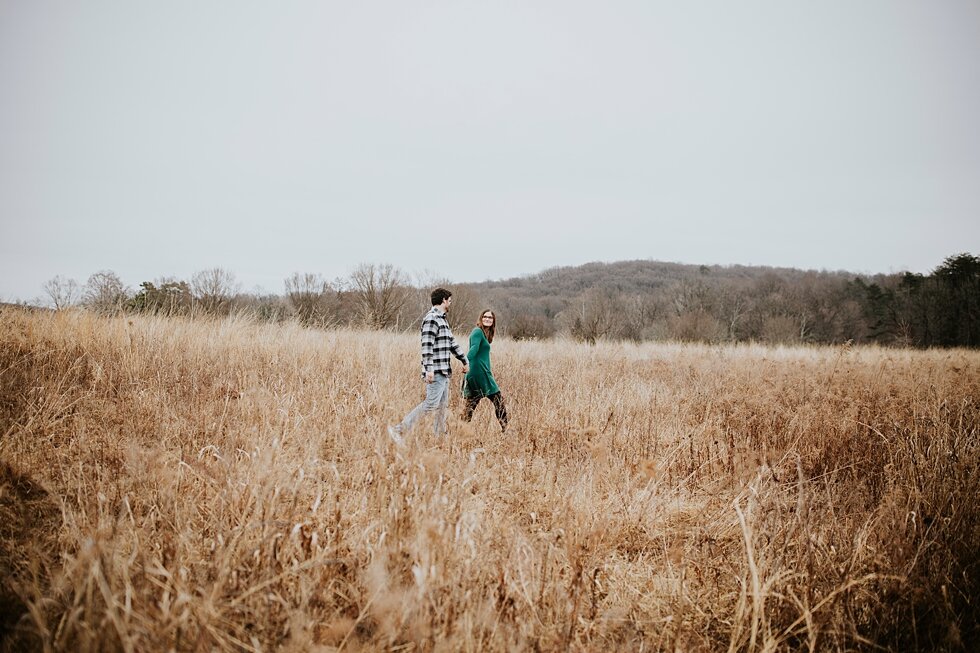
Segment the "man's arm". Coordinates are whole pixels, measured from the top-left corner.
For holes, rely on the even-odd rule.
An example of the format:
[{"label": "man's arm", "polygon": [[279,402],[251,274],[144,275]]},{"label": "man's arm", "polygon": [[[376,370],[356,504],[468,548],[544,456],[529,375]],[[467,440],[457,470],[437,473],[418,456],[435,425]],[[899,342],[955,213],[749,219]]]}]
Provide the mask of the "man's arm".
[{"label": "man's arm", "polygon": [[468,358],[454,337],[450,332],[451,346],[451,351],[456,358],[461,362],[465,372],[469,365]]},{"label": "man's arm", "polygon": [[423,320],[421,328],[421,353],[424,370],[427,375],[433,373],[433,363],[434,347],[438,333],[438,325],[430,317]]}]

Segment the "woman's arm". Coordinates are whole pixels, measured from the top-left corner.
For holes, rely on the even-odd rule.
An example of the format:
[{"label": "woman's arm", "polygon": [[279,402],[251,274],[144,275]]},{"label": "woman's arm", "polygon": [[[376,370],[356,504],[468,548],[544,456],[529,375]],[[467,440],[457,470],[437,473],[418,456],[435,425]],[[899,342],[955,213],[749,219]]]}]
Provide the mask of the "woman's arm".
[{"label": "woman's arm", "polygon": [[483,332],[480,328],[475,328],[471,333],[469,339],[469,349],[467,358],[471,361],[473,361],[479,350],[481,345],[481,340],[485,339]]}]

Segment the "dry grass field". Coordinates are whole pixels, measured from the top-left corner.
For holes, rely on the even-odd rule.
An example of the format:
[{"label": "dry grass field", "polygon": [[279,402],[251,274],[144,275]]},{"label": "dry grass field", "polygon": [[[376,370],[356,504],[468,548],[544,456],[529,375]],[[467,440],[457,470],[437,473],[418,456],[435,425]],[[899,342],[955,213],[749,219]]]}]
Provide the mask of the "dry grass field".
[{"label": "dry grass field", "polygon": [[416,336],[409,334],[311,330],[232,319],[216,322],[139,317],[107,319],[76,311],[42,315],[4,308],[0,320],[0,649],[67,651],[560,651],[977,650],[980,590],[980,352],[840,348],[707,347],[691,345],[497,341],[493,347],[494,368],[511,412],[512,428],[502,435],[486,401],[468,425],[451,416],[449,438],[436,441],[426,420],[402,450],[390,443],[385,430],[421,399]]}]

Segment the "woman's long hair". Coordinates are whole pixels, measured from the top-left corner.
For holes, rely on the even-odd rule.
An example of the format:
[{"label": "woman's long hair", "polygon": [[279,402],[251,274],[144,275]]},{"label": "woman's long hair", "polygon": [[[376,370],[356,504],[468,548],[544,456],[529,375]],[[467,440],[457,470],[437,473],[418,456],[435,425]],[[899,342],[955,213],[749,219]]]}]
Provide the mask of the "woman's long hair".
[{"label": "woman's long hair", "polygon": [[[480,313],[476,322],[476,326],[480,328],[484,333],[489,343],[492,343],[494,337],[496,324],[496,317],[494,312],[490,309],[485,309]],[[483,325],[482,319],[488,312],[493,318],[493,324],[488,328]]]}]

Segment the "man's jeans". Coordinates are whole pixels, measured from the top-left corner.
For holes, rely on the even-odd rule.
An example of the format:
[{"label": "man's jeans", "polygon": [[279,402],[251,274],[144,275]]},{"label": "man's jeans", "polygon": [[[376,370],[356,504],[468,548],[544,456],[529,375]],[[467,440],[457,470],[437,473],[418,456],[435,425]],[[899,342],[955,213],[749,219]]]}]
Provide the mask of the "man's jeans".
[{"label": "man's jeans", "polygon": [[435,411],[434,428],[435,435],[439,437],[443,435],[445,431],[446,412],[449,400],[449,377],[436,373],[432,383],[426,383],[426,398],[412,410],[396,428],[398,433],[408,433],[423,414]]}]

